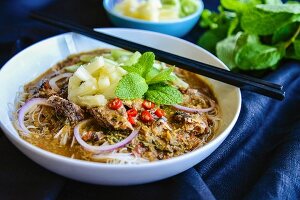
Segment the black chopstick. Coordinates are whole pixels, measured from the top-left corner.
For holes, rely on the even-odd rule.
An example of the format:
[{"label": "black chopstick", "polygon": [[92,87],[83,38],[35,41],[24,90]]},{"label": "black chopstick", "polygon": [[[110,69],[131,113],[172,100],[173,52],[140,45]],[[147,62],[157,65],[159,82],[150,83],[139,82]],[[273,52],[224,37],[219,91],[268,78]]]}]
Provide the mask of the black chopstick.
[{"label": "black chopstick", "polygon": [[130,51],[138,51],[142,52],[152,51],[156,56],[158,60],[168,63],[189,71],[214,79],[231,85],[239,87],[243,89],[251,91],[273,98],[280,100],[283,100],[285,96],[285,92],[283,90],[283,86],[252,77],[236,73],[207,64],[186,58],[163,51],[150,47],[132,42],[116,37],[106,34],[98,32],[86,27],[68,22],[51,16],[47,16],[41,13],[35,12],[31,12],[30,16],[33,18],[56,27],[58,27],[68,31],[72,31],[119,47],[126,49]]}]

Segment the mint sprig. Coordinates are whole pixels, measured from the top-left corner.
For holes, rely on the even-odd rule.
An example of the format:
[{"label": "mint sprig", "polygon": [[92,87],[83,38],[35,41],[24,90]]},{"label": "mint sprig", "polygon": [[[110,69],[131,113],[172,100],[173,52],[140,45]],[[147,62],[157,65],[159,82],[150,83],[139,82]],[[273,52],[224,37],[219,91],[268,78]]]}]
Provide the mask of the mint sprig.
[{"label": "mint sprig", "polygon": [[176,88],[172,87],[168,81],[174,80],[171,74],[174,68],[166,68],[161,71],[153,67],[155,57],[152,52],[146,52],[139,58],[138,62],[130,66],[122,66],[128,73],[119,82],[115,92],[116,96],[122,99],[133,99],[145,97],[148,100],[158,104],[163,104],[167,105],[176,104],[182,102],[182,94]]},{"label": "mint sprig", "polygon": [[143,77],[145,77],[147,73],[149,73],[152,68],[154,63],[155,57],[154,53],[150,52],[147,52],[143,54],[142,55],[139,59],[138,62],[130,66],[123,66],[123,67],[126,71],[136,73]]},{"label": "mint sprig", "polygon": [[175,104],[182,103],[183,100],[182,95],[177,89],[169,85],[165,84],[152,84],[154,85],[150,85],[148,90],[145,95],[145,98],[150,101],[160,104],[169,105]]},{"label": "mint sprig", "polygon": [[148,90],[148,86],[144,78],[139,75],[135,73],[130,73],[126,75],[119,81],[119,82],[115,92],[116,96],[117,96],[122,99],[129,99],[142,98],[142,97],[146,92]]},{"label": "mint sprig", "polygon": [[173,68],[167,68],[165,69],[164,69],[149,80],[146,79],[146,80],[149,85],[152,84],[168,81],[174,80],[172,79],[175,77],[171,76],[171,74],[173,70]]}]

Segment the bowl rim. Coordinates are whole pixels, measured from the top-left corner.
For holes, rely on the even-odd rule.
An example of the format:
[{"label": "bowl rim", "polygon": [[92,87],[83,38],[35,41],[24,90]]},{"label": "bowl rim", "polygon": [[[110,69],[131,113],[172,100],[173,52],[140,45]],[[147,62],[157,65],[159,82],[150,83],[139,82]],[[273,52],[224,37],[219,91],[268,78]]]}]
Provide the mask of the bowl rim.
[{"label": "bowl rim", "polygon": [[[236,112],[232,120],[222,132],[216,137],[203,146],[193,151],[179,156],[164,160],[160,160],[152,162],[137,164],[126,164],[122,165],[102,163],[90,161],[75,159],[50,152],[36,146],[26,141],[20,137],[18,132],[15,130],[17,134],[13,134],[10,130],[7,129],[4,123],[0,119],[0,126],[5,134],[19,150],[19,146],[14,144],[15,142],[30,151],[33,151],[37,154],[42,157],[46,157],[57,162],[63,162],[70,165],[100,168],[108,168],[113,170],[115,169],[119,170],[121,169],[126,170],[144,168],[149,168],[161,166],[165,166],[183,162],[190,159],[190,157],[193,157],[201,152],[205,152],[216,145],[227,137],[230,132],[236,123],[240,113],[242,99],[241,96],[241,92],[239,88],[235,88],[238,94],[237,97],[237,103],[238,103]],[[185,45],[196,47],[200,50],[205,52],[211,56],[215,59],[221,64],[223,68],[229,70],[224,63],[212,54],[204,49],[197,45],[182,39],[172,36],[164,34],[151,31],[142,30],[125,28],[95,28],[96,31],[100,31],[104,30],[108,32],[111,30],[117,31],[138,32],[144,34],[156,35],[162,38],[167,38],[181,42]],[[29,49],[36,45],[40,44],[52,39],[56,38],[63,37],[68,34],[72,34],[72,32],[67,32],[50,37],[42,40],[27,47],[20,52],[15,55],[9,60],[4,64],[0,71],[1,75],[2,71],[8,67],[10,62],[13,62],[14,58],[19,56]]]},{"label": "bowl rim", "polygon": [[164,21],[155,22],[151,21],[144,20],[126,16],[115,12],[110,8],[109,9],[108,2],[111,0],[103,0],[103,6],[105,10],[108,14],[112,15],[115,17],[123,19],[134,23],[152,25],[170,25],[183,22],[188,21],[199,16],[200,18],[200,15],[202,12],[204,8],[204,5],[202,0],[198,0],[199,2],[199,6],[197,10],[192,14],[185,17],[174,20]]}]

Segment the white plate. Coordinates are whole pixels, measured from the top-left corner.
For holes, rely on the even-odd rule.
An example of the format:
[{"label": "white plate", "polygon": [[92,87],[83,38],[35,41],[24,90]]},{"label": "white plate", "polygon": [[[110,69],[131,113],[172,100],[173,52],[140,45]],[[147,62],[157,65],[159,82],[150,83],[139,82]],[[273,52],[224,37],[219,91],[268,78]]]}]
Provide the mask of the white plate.
[{"label": "white plate", "polygon": [[[109,185],[126,185],[146,183],[166,178],[175,175],[192,167],[207,157],[220,145],[230,132],[236,122],[240,111],[241,101],[240,89],[236,88],[211,79],[207,79],[215,92],[223,114],[222,123],[218,134],[214,139],[204,146],[194,151],[178,157],[166,160],[137,165],[113,165],[77,160],[58,155],[51,153],[32,145],[21,139],[13,126],[9,116],[17,93],[24,84],[30,81],[59,61],[63,59],[74,51],[86,51],[98,48],[109,48],[113,46],[73,33],[66,33],[44,40],[29,47],[19,53],[7,62],[0,71],[0,83],[1,87],[0,96],[0,120],[1,128],[12,143],[26,155],[34,161],[44,167],[58,174],[77,180],[90,183]],[[225,65],[213,55],[198,46],[177,38],[153,32],[130,29],[110,28],[96,30],[166,51],[227,69]],[[74,44],[70,43],[67,46],[66,38],[73,38]]]}]

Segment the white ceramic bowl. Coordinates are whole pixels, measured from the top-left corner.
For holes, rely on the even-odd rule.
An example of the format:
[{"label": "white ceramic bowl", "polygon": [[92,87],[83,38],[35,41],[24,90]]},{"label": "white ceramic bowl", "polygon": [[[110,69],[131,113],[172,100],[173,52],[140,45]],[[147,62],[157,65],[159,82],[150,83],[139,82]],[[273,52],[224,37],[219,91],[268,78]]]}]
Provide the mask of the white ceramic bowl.
[{"label": "white ceramic bowl", "polygon": [[[215,92],[223,114],[222,123],[218,134],[214,139],[204,146],[194,151],[178,157],[166,160],[137,165],[114,165],[92,162],[77,160],[54,154],[34,146],[20,138],[10,119],[11,106],[14,102],[17,93],[24,84],[30,81],[59,61],[63,59],[70,54],[70,50],[85,51],[91,50],[96,48],[111,47],[113,46],[73,33],[67,33],[44,40],[29,47],[19,53],[7,62],[0,71],[0,84],[2,88],[0,92],[0,116],[1,128],[12,143],[21,151],[31,159],[42,166],[56,173],[72,179],[90,183],[109,185],[125,185],[140,184],[160,180],[177,174],[186,170],[200,162],[208,156],[220,145],[230,132],[236,122],[240,111],[241,101],[240,90],[236,88],[211,79],[207,79]],[[110,28],[97,30],[166,51],[227,69],[223,63],[210,53],[195,45],[177,38],[153,32],[130,29]],[[69,42],[69,49],[65,39],[71,37],[75,40],[73,44]]]}]

